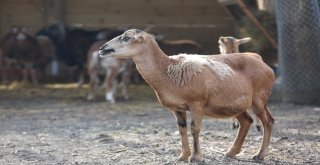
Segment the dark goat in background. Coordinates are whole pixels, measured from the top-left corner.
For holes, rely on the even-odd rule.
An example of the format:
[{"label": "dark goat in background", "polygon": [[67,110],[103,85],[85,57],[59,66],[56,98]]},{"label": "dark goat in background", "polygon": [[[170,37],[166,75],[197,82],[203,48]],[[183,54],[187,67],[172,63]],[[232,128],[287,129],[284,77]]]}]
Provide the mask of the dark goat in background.
[{"label": "dark goat in background", "polygon": [[40,58],[41,60],[41,52],[40,47],[36,38],[26,33],[26,29],[21,27],[13,27],[11,31],[4,36],[1,42],[1,47],[2,47],[4,67],[3,68],[3,79],[7,84],[8,80],[7,77],[10,72],[13,73],[10,70],[14,64],[16,67],[21,68],[23,76],[23,80],[25,83],[28,79],[29,74],[30,75],[33,83],[36,84],[38,83],[37,74],[36,67],[37,69],[37,63]]},{"label": "dark goat in background", "polygon": [[93,30],[89,30],[81,28],[68,26],[62,23],[56,23],[43,28],[37,32],[36,36],[46,36],[51,39],[56,48],[56,54],[59,60],[66,64],[68,67],[72,67],[76,69],[79,75],[79,85],[82,85],[85,72],[85,67],[87,60],[87,54],[90,47],[93,43],[99,40],[109,40],[118,35],[124,32],[120,30],[105,29]]}]

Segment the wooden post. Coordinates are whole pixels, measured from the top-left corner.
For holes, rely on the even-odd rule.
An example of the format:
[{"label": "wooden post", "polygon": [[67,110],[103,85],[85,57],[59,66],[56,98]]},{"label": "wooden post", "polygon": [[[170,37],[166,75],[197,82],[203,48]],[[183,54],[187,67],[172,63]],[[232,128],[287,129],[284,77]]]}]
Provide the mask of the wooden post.
[{"label": "wooden post", "polygon": [[65,18],[64,19],[65,13],[65,4],[64,0],[43,0],[44,10],[44,20],[45,24],[50,24],[58,22],[63,22]]},{"label": "wooden post", "polygon": [[272,47],[276,49],[277,47],[277,43],[275,41],[262,25],[260,23],[253,14],[247,7],[243,2],[242,0],[236,0],[237,3],[243,11],[249,18],[260,31],[266,38],[270,43],[271,43]]},{"label": "wooden post", "polygon": [[3,33],[4,33],[2,24],[3,18],[3,9],[2,8],[3,4],[2,0],[0,0],[0,39],[2,37]]}]

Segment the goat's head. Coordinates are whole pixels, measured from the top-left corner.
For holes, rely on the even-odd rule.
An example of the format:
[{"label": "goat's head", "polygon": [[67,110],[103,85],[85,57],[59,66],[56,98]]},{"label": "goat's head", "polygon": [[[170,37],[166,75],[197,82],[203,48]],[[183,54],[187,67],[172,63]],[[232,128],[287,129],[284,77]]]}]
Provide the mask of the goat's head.
[{"label": "goat's head", "polygon": [[11,34],[11,36],[16,38],[17,41],[22,41],[26,39],[28,29],[26,27],[20,26],[14,26],[10,28],[10,30],[9,34]]},{"label": "goat's head", "polygon": [[247,38],[239,39],[229,36],[227,37],[220,37],[218,41],[219,45],[220,53],[223,54],[231,53],[235,53],[239,52],[239,45],[249,42],[252,39],[248,37]]},{"label": "goat's head", "polygon": [[141,54],[143,50],[143,48],[141,45],[141,43],[145,42],[147,37],[152,36],[147,33],[140,30],[134,29],[130,29],[125,32],[121,35],[109,41],[100,47],[99,52],[100,56],[102,57],[106,57],[110,56],[120,58],[127,58],[135,56]]}]

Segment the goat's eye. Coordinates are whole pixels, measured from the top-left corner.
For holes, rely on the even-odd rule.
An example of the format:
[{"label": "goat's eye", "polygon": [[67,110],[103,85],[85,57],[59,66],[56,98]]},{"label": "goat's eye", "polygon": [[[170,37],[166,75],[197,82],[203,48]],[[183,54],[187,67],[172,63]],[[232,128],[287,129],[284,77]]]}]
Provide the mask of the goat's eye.
[{"label": "goat's eye", "polygon": [[125,42],[129,41],[131,38],[129,37],[124,37],[123,40]]}]

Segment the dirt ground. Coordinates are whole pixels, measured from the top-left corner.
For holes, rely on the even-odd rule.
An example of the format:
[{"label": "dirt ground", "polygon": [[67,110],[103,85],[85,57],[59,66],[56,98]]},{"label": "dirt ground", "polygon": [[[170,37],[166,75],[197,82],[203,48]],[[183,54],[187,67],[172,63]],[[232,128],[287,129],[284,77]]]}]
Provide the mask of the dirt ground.
[{"label": "dirt ground", "polygon": [[[154,165],[165,164],[189,164],[185,162],[176,162],[180,148],[180,138],[174,117],[169,111],[158,103],[151,89],[145,85],[130,85],[130,100],[124,100],[120,95],[116,104],[106,103],[102,94],[96,102],[86,102],[85,97],[88,88],[78,89],[74,83],[65,85],[53,84],[34,87],[17,85],[9,88],[0,85],[0,165],[33,164],[61,164],[66,165],[105,164],[150,164]],[[270,146],[270,153],[263,162],[254,162],[251,158],[257,152],[263,135],[252,126],[241,153],[234,159],[225,159],[224,154],[231,145],[237,131],[231,129],[231,120],[205,119],[203,123],[201,134],[201,146],[204,157],[204,164],[320,164],[320,107],[295,105],[270,104],[270,108],[276,120]]]}]

